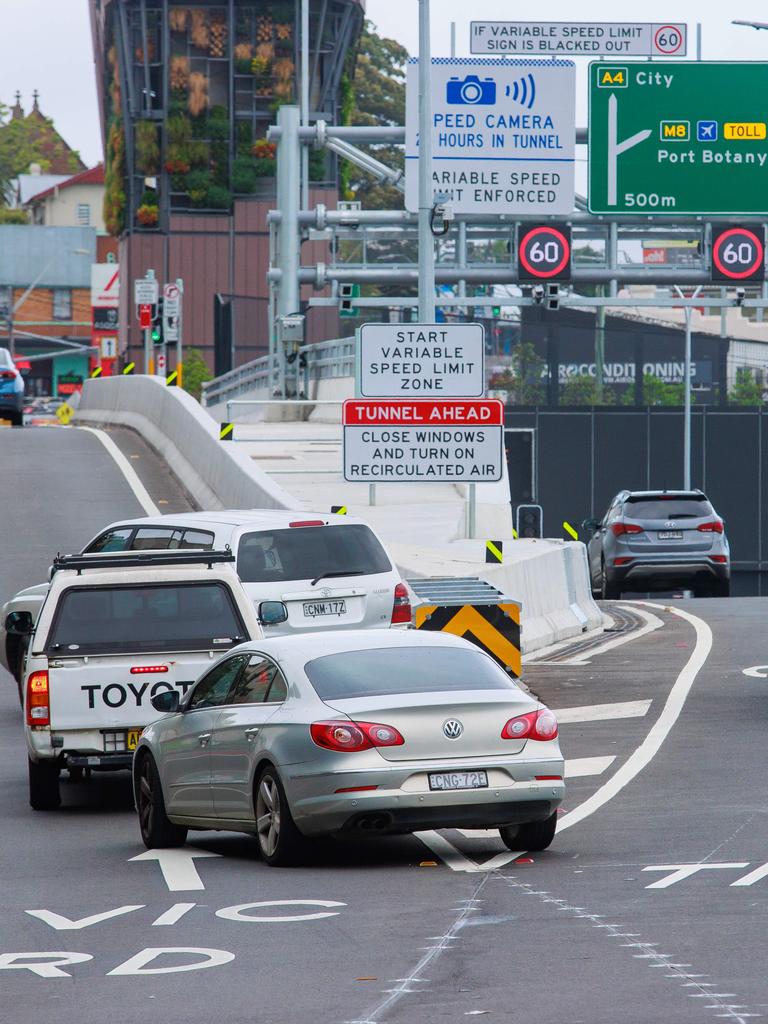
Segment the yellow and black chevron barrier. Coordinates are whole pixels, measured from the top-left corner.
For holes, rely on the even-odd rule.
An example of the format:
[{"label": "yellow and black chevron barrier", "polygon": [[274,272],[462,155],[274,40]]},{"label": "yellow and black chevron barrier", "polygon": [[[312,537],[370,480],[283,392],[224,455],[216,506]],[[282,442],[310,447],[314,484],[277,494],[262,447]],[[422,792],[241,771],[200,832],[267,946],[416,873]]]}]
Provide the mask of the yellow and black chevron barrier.
[{"label": "yellow and black chevron barrier", "polygon": [[503,542],[500,540],[490,541],[486,541],[485,564],[498,564],[503,563]]},{"label": "yellow and black chevron barrier", "polygon": [[178,374],[178,370],[173,370],[167,375],[166,380],[166,386],[179,386]]},{"label": "yellow and black chevron barrier", "polygon": [[334,514],[346,515],[348,511],[348,507],[345,505],[332,505],[331,508],[331,513]]},{"label": "yellow and black chevron barrier", "polygon": [[234,424],[230,422],[225,422],[220,424],[219,440],[224,441],[233,441],[234,439],[233,434]]},{"label": "yellow and black chevron barrier", "polygon": [[131,361],[123,368],[122,373],[124,375],[128,375],[133,374],[136,365],[134,361]]},{"label": "yellow and black chevron barrier", "polygon": [[90,379],[94,379],[102,376],[103,371],[101,366],[96,366],[90,374]]},{"label": "yellow and black chevron barrier", "polygon": [[503,668],[516,678],[521,676],[520,622],[520,605],[514,601],[505,603],[452,606],[427,604],[415,607],[415,624],[417,629],[447,632],[467,639],[486,652]]}]

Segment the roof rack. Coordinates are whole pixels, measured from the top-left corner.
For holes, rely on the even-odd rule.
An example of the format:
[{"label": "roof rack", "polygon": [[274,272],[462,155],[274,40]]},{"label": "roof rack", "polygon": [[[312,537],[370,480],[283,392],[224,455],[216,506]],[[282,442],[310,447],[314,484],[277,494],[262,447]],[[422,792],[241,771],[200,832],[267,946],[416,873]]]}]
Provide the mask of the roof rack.
[{"label": "roof rack", "polygon": [[115,553],[64,555],[57,554],[53,562],[52,569],[54,573],[59,570],[76,570],[79,576],[84,569],[111,568],[137,568],[153,566],[191,565],[204,564],[210,569],[214,564],[233,563],[236,559],[228,545],[224,551],[210,551],[202,549],[139,551]]}]

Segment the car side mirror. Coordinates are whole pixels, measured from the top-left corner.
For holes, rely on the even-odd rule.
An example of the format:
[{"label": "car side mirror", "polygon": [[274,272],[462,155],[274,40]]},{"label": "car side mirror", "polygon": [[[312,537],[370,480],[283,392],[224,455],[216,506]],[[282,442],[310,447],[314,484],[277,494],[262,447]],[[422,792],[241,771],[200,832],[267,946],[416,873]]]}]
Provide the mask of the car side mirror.
[{"label": "car side mirror", "polygon": [[32,615],[29,611],[24,610],[10,612],[7,616],[5,622],[6,633],[10,635],[21,636],[27,636],[33,633],[34,629],[34,621]]},{"label": "car side mirror", "polygon": [[53,565],[51,565],[48,570],[48,581],[51,582],[53,578],[54,574],[54,569]]},{"label": "car side mirror", "polygon": [[156,711],[163,713],[172,713],[178,711],[180,700],[179,692],[175,689],[171,691],[162,691],[151,698],[151,704]]},{"label": "car side mirror", "polygon": [[278,601],[264,601],[259,604],[258,609],[258,617],[260,624],[268,626],[280,624],[287,621],[288,617],[288,611],[285,603]]},{"label": "car side mirror", "polygon": [[582,521],[582,529],[585,533],[594,534],[598,529],[600,525],[600,521],[594,518],[588,518]]}]

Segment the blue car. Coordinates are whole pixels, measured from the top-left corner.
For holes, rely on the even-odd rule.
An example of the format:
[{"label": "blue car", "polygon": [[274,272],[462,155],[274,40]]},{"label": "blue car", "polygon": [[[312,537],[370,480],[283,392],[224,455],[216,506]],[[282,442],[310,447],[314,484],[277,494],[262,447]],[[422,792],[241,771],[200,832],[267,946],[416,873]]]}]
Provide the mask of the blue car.
[{"label": "blue car", "polygon": [[0,419],[9,419],[14,426],[22,426],[23,422],[24,392],[25,388],[23,378],[18,370],[8,349],[0,348]]}]

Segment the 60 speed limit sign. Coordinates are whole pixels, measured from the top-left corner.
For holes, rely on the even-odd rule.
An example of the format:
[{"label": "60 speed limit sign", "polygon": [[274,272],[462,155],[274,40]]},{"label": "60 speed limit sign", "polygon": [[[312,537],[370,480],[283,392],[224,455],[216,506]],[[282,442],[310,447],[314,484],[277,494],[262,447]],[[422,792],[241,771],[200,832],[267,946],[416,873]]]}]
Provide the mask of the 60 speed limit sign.
[{"label": "60 speed limit sign", "polygon": [[566,281],[571,278],[571,229],[569,225],[555,223],[521,228],[518,238],[518,280],[522,282],[548,280]]},{"label": "60 speed limit sign", "polygon": [[765,248],[763,231],[742,227],[732,226],[713,230],[712,247],[712,263],[711,276],[713,281],[759,282],[765,280]]}]

